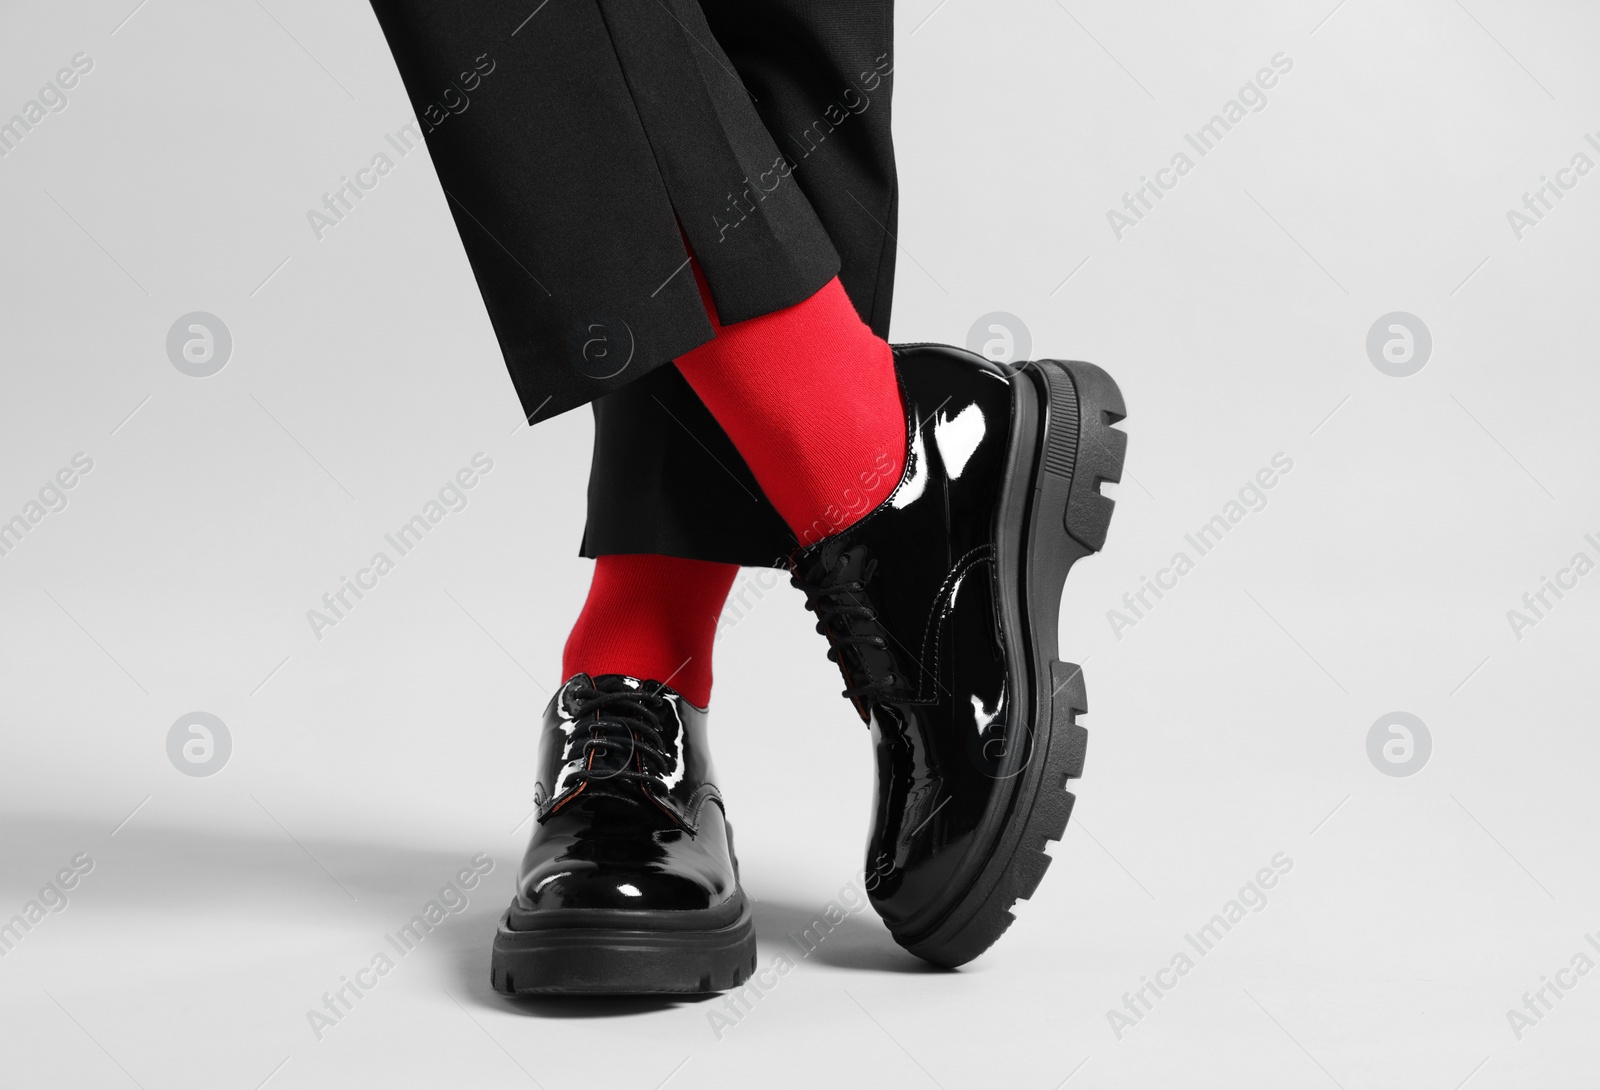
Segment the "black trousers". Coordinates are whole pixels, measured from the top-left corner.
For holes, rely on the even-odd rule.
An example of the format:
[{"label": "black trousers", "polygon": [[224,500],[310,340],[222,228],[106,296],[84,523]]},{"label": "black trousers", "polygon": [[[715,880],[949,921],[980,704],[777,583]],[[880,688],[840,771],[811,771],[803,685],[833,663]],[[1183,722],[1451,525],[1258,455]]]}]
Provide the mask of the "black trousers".
[{"label": "black trousers", "polygon": [[890,125],[893,0],[371,0],[418,118],[524,411],[532,423],[586,403],[594,404],[596,435],[582,554],[653,553],[749,565],[777,564],[796,543],[728,439],[670,362],[713,335],[688,267],[684,239],[693,247],[723,321],[739,321],[800,302],[837,274],[865,322],[887,335],[895,252],[896,186]]}]

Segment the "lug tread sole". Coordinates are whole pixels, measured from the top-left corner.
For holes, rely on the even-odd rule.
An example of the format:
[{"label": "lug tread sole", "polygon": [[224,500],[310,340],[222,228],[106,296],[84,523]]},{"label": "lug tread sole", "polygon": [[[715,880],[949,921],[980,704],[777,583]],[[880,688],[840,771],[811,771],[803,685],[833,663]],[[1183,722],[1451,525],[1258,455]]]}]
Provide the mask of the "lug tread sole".
[{"label": "lug tread sole", "polygon": [[540,931],[509,931],[503,922],[494,941],[489,980],[495,991],[508,996],[631,996],[703,994],[730,990],[743,984],[755,972],[757,956],[752,914],[747,904],[738,922],[718,931],[620,930],[597,928],[552,928]]}]

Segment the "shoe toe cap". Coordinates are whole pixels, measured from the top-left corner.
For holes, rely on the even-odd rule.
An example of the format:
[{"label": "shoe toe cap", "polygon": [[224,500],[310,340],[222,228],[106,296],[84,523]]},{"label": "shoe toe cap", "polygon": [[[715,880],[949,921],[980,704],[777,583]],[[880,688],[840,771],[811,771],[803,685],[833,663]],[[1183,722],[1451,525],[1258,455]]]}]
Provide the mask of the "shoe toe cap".
[{"label": "shoe toe cap", "polygon": [[524,876],[518,898],[519,907],[533,912],[561,909],[651,910],[692,910],[709,908],[726,897],[726,891],[716,875],[655,868],[616,868],[568,861],[555,863],[540,872]]}]

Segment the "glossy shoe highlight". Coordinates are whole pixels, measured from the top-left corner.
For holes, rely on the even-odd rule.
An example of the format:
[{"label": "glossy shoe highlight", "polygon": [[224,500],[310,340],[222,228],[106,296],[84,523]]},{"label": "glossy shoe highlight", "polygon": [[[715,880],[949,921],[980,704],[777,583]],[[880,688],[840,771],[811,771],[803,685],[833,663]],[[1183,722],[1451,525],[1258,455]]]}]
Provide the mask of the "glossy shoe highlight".
[{"label": "glossy shoe highlight", "polygon": [[1074,799],[1065,782],[1081,774],[1087,732],[1075,720],[1087,707],[1079,668],[1056,660],[1060,592],[1071,564],[1102,547],[1113,504],[1099,493],[1100,482],[1120,480],[1127,436],[1110,426],[1125,416],[1121,394],[1106,372],[1084,362],[1039,361],[1008,369],[956,348],[913,344],[894,349],[908,423],[908,462],[898,487],[877,509],[836,535],[791,557],[793,582],[805,591],[859,713],[872,729],[877,759],[876,799],[866,867],[871,900],[899,943],[928,961],[953,967],[979,955],[1009,927],[1014,902],[1032,895],[1049,863],[1045,843],[1063,835]]},{"label": "glossy shoe highlight", "polygon": [[519,873],[517,895],[503,917],[493,947],[491,982],[498,992],[517,995],[702,993],[737,987],[753,972],[756,950],[752,913],[738,881],[736,860],[706,741],[706,713],[663,684],[619,675],[575,675],[564,684],[546,710],[538,760],[536,825]]}]

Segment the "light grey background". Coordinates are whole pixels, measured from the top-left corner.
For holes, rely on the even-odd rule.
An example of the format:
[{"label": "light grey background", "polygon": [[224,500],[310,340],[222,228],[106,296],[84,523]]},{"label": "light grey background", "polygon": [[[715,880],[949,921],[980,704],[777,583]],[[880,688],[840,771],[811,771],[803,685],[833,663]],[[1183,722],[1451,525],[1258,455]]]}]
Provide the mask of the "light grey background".
[{"label": "light grey background", "polygon": [[[1506,614],[1600,535],[1594,418],[1599,176],[1585,177],[1518,240],[1505,215],[1600,131],[1600,9],[1574,2],[1117,4],[1099,0],[914,0],[900,5],[895,108],[903,193],[895,338],[964,343],[977,316],[1016,314],[1039,354],[1096,360],[1119,379],[1129,404],[1130,457],[1106,551],[1074,572],[1063,611],[1062,655],[1087,663],[1091,746],[1077,810],[1042,888],[993,952],[956,974],[925,973],[867,913],[853,916],[719,1037],[707,1003],[511,1005],[488,990],[487,945],[527,834],[533,734],[591,566],[577,557],[591,426],[585,411],[524,427],[427,155],[414,151],[319,242],[304,216],[411,116],[367,6],[292,0],[11,5],[0,18],[0,119],[12,115],[80,51],[94,68],[0,163],[0,518],[16,514],[80,451],[94,467],[0,564],[1,918],[10,918],[78,852],[94,861],[69,898],[0,960],[0,1081],[25,1085],[185,1087],[458,1086],[1019,1086],[1516,1087],[1592,1073],[1600,973],[1583,977],[1518,1039],[1506,1014],[1600,936],[1594,680],[1600,575],[1591,572],[1518,638]],[[870,788],[869,747],[794,591],[765,579],[719,640],[713,730],[767,967],[859,871]],[[470,901],[318,1041],[305,1016],[479,851],[496,864]],[[479,451],[494,467],[424,542],[319,641],[305,615]],[[1294,864],[1254,911],[1119,1040],[1108,1017],[1279,851]],[[1294,68],[1119,241],[1106,216],[1279,52]],[[1113,634],[1111,611],[1281,451],[1294,469],[1135,625]],[[164,347],[174,320],[197,310],[220,316],[234,340],[228,364],[209,379],[180,374]],[[1415,376],[1387,377],[1366,356],[1368,327],[1395,310],[1423,320],[1434,351]],[[214,776],[182,775],[167,754],[172,724],[198,710],[225,723],[233,751]],[[1408,777],[1368,759],[1369,728],[1393,711],[1426,723],[1432,755]]]}]

